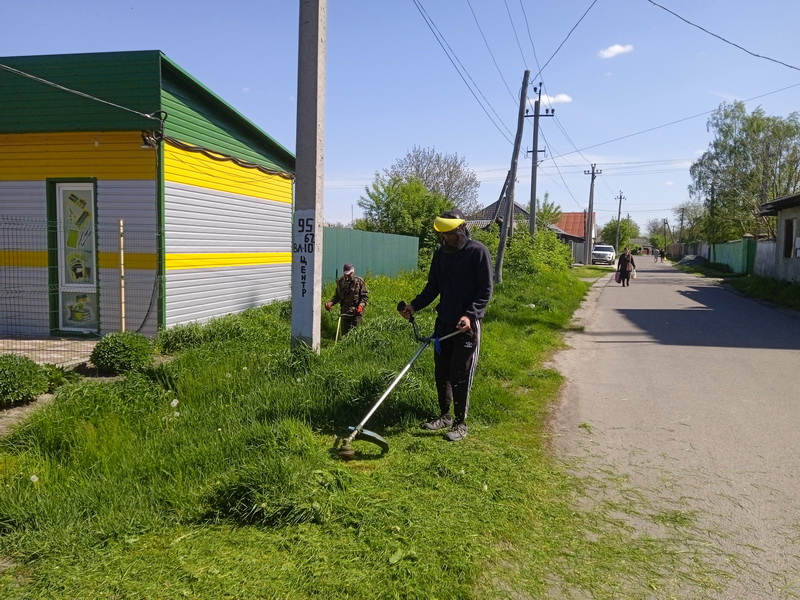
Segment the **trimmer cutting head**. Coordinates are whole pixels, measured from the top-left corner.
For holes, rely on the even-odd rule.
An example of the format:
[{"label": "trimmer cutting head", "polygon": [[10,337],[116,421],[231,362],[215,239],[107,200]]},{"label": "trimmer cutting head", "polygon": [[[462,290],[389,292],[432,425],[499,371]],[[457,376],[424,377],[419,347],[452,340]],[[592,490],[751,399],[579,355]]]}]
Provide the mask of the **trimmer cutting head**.
[{"label": "trimmer cutting head", "polygon": [[358,435],[364,440],[375,444],[379,446],[384,454],[388,453],[389,449],[388,443],[383,437],[376,433],[368,430],[357,431],[355,427],[349,427],[351,434],[343,440],[337,452],[340,459],[346,461],[352,460],[355,456],[355,449],[352,445],[353,439]]}]

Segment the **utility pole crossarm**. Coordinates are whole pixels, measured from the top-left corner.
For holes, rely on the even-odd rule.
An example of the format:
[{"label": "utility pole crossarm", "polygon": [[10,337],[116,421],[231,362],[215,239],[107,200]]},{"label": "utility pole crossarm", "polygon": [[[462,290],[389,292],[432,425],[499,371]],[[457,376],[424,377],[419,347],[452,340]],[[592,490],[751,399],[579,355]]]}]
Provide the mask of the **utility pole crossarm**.
[{"label": "utility pole crossarm", "polygon": [[[529,216],[530,221],[529,228],[531,235],[535,234],[536,226],[536,190],[537,186],[538,156],[539,151],[538,146],[538,142],[539,120],[540,116],[545,116],[550,117],[554,116],[554,109],[546,109],[545,115],[540,115],[540,105],[542,89],[542,84],[540,81],[538,87],[534,87],[534,93],[538,94],[537,99],[534,103],[534,113],[532,161],[531,190]],[[527,114],[526,117],[532,116]]]}]

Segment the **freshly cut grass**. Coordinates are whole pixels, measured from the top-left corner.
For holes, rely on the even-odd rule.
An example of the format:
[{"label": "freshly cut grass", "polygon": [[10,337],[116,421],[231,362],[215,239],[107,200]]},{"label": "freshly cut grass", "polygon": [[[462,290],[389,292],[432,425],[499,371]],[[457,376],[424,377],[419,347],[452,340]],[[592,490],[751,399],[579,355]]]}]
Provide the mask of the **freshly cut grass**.
[{"label": "freshly cut grass", "polygon": [[[398,300],[410,300],[423,284],[423,275],[369,279],[371,301],[363,325],[334,344],[336,314],[323,314],[324,344],[320,356],[306,348],[288,349],[290,327],[286,305],[266,306],[209,328],[161,335],[161,347],[181,348],[173,360],[110,384],[83,382],[60,388],[56,401],[0,443],[0,560],[0,595],[5,598],[542,598],[546,597],[647,598],[715,587],[720,574],[710,572],[690,514],[670,513],[637,497],[629,503],[580,502],[596,483],[571,475],[547,453],[546,415],[562,381],[560,375],[541,364],[561,342],[561,334],[587,286],[568,272],[554,272],[519,280],[507,279],[498,289],[486,316],[481,357],[471,400],[469,438],[454,445],[417,426],[436,411],[431,348],[424,353],[367,426],[388,438],[392,451],[382,458],[377,448],[357,439],[358,458],[347,464],[335,459],[334,440],[362,417],[420,345],[394,309]],[[662,535],[640,534],[619,514],[648,519]],[[418,314],[421,332],[431,333],[433,310]]]}]

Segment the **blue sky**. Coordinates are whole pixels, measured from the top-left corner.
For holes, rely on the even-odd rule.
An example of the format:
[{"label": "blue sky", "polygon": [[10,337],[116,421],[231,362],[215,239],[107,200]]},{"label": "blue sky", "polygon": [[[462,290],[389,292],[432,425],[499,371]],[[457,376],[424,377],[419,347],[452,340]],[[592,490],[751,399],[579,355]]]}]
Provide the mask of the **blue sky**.
[{"label": "blue sky", "polygon": [[[643,228],[649,219],[666,219],[677,228],[672,208],[688,200],[689,168],[712,140],[705,127],[709,114],[723,102],[745,100],[749,111],[761,106],[767,114],[784,117],[800,109],[800,52],[797,43],[800,3],[796,0],[657,0],[659,4],[708,31],[765,58],[758,58],[689,24],[646,0],[565,0],[556,3],[521,0],[329,0],[328,21],[324,200],[326,221],[346,223],[361,214],[357,202],[378,171],[387,168],[416,145],[462,156],[481,181],[480,201],[484,206],[498,199],[511,162],[521,82],[526,68],[543,83],[542,107],[555,108],[555,117],[540,120],[538,195],[548,194],[566,213],[588,208],[591,163],[602,172],[595,181],[594,206],[599,227],[616,217],[620,192],[624,197],[621,209]],[[298,11],[297,0],[238,0],[226,3],[203,0],[4,0],[0,5],[0,56],[159,49],[292,152],[295,148]],[[531,160],[523,152],[532,148],[532,118],[526,120],[514,199],[525,207],[530,200]]]}]

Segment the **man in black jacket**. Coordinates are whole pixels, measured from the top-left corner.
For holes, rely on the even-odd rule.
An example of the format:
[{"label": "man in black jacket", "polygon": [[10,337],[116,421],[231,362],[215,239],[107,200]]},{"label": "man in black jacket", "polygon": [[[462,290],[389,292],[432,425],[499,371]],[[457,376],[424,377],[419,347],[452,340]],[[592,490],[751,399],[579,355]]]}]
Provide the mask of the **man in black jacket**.
[{"label": "man in black jacket", "polygon": [[[443,242],[434,253],[426,285],[417,297],[400,312],[407,320],[416,312],[426,307],[439,297],[434,335],[438,338],[457,329],[461,334],[440,342],[434,355],[435,376],[440,413],[440,417],[422,425],[427,430],[450,429],[444,436],[448,441],[459,441],[467,436],[466,420],[469,407],[469,395],[480,347],[481,321],[493,290],[493,273],[489,251],[484,245],[470,238],[463,213],[456,208],[436,218],[434,227]],[[451,417],[451,404],[455,415]]]}]

